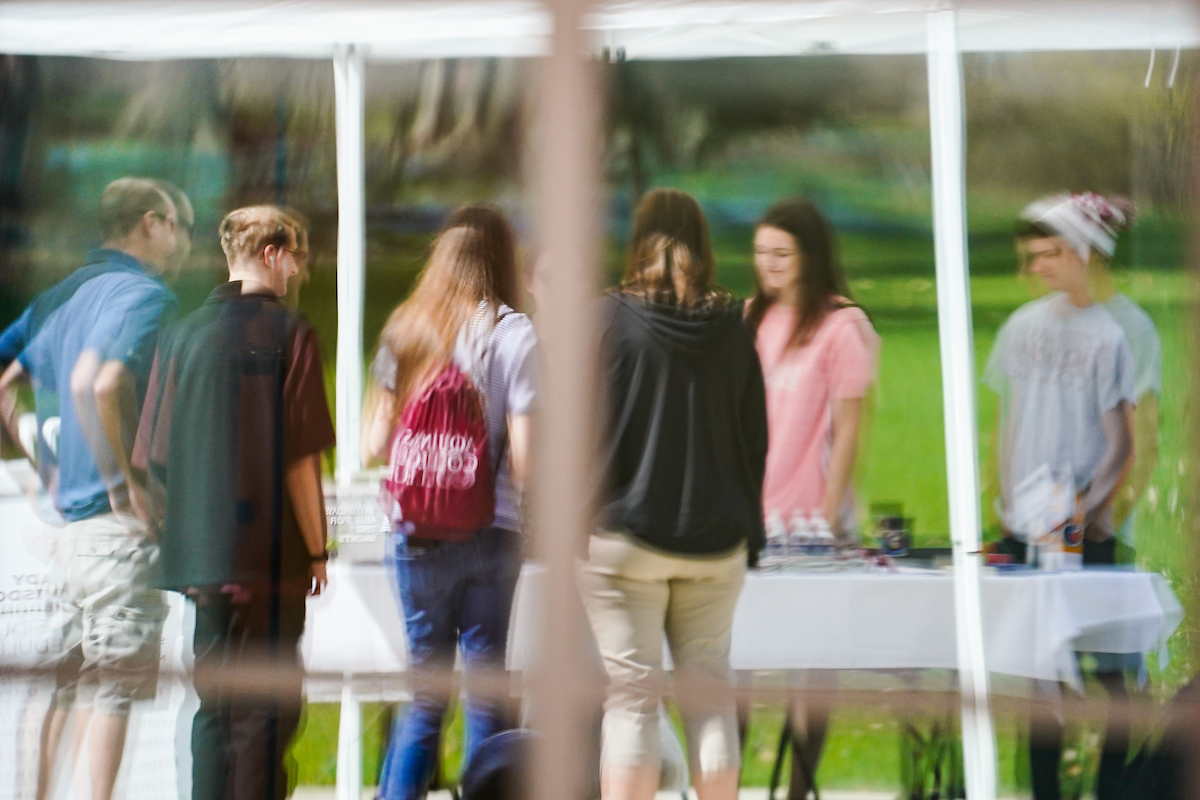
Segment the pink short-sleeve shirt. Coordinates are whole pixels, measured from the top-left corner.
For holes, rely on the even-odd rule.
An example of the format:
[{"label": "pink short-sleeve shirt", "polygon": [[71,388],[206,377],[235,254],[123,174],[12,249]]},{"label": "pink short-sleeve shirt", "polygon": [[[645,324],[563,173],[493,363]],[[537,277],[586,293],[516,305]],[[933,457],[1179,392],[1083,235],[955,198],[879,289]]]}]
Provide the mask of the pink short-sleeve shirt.
[{"label": "pink short-sleeve shirt", "polygon": [[[863,311],[856,307],[843,308],[828,314],[808,344],[798,348],[787,346],[795,324],[796,309],[775,304],[768,309],[758,330],[756,344],[763,370],[766,388],[769,445],[764,486],[763,505],[765,513],[779,512],[786,521],[795,510],[810,514],[821,507],[826,487],[832,436],[832,400],[864,397],[875,378],[880,340]],[[849,491],[843,505],[843,514],[852,513],[852,498]]]}]

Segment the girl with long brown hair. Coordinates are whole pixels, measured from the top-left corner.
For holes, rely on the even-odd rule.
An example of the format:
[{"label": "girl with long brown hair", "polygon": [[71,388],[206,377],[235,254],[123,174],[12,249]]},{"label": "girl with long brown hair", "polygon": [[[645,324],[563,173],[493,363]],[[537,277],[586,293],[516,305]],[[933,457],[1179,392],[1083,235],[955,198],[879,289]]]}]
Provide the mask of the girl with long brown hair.
[{"label": "girl with long brown hair", "polygon": [[[852,303],[830,226],[815,205],[803,198],[792,198],[773,205],[755,227],[754,253],[758,290],[747,306],[747,323],[754,333],[765,379],[770,439],[762,506],[775,525],[823,520],[843,541],[853,538],[854,508],[851,480],[867,394],[875,376],[879,339],[863,311]],[[793,764],[789,797],[795,800],[806,798],[818,765],[828,722],[828,710],[815,707],[800,712],[798,706],[792,708]],[[809,675],[797,677],[811,688],[829,688],[829,676]]]},{"label": "girl with long brown hair", "polygon": [[663,691],[662,641],[665,633],[674,660],[675,697],[684,721],[692,776],[700,800],[736,799],[740,750],[729,664],[732,617],[748,563],[762,547],[761,487],[766,450],[766,417],[761,373],[751,337],[742,322],[740,305],[712,283],[713,259],[706,220],[696,200],[678,190],[660,189],[648,192],[635,213],[628,269],[622,285],[605,297],[601,360],[606,387],[607,428],[602,450],[605,485],[597,531],[591,536],[582,581],[585,604],[610,680],[604,720],[601,784],[603,800],[648,800],[654,796],[660,773],[660,704]]},{"label": "girl with long brown hair", "polygon": [[[450,673],[459,649],[466,673],[503,669],[512,599],[521,566],[519,491],[525,480],[530,442],[530,419],[536,383],[536,339],[530,319],[517,311],[518,280],[515,238],[503,214],[486,205],[459,208],[448,220],[410,297],[391,314],[383,330],[372,372],[374,383],[364,417],[363,460],[379,460],[387,454],[400,415],[451,364],[467,376],[482,398],[495,495],[491,526],[445,539],[417,536],[400,507],[390,553],[409,642],[409,660],[417,675],[434,670]],[[380,778],[380,797],[390,800],[416,800],[425,794],[439,747],[441,726],[450,698],[435,680],[430,687],[417,684],[410,710],[394,730]],[[505,702],[471,693],[469,681],[466,708],[466,765],[482,740],[510,726]]]}]

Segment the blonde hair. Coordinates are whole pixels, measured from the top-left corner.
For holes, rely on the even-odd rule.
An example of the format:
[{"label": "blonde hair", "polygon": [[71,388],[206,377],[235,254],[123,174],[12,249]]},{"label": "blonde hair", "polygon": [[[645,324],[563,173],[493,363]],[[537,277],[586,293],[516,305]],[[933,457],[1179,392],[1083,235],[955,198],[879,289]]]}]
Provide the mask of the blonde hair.
[{"label": "blonde hair", "polygon": [[219,236],[222,249],[230,263],[240,256],[258,256],[269,244],[283,249],[307,242],[307,228],[292,214],[276,206],[270,205],[258,205],[236,209],[225,216],[219,226]]}]

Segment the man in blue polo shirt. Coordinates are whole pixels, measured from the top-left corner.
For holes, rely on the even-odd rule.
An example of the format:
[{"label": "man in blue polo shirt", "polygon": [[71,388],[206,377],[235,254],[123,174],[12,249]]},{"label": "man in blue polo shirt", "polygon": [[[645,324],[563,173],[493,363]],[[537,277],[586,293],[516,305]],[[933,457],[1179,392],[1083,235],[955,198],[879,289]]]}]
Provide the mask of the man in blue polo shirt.
[{"label": "man in blue polo shirt", "polygon": [[[154,695],[161,627],[166,610],[161,592],[150,588],[151,571],[159,556],[148,530],[134,515],[130,501],[133,478],[129,458],[159,326],[177,304],[160,277],[180,249],[180,214],[168,191],[156,181],[123,177],[104,189],[98,213],[105,244],[89,254],[87,265],[38,299],[0,338],[0,350],[18,352],[0,378],[0,414],[14,440],[20,410],[17,389],[22,382],[31,382],[37,398],[56,397],[60,422],[55,469],[47,484],[65,524],[55,555],[64,585],[52,623],[60,639],[54,698],[42,731],[38,786],[38,800],[51,795],[50,781],[62,733],[76,699],[91,717],[87,735],[93,799],[109,800],[119,768],[132,700]],[[39,429],[47,411],[39,407]]]},{"label": "man in blue polo shirt", "polygon": [[[0,333],[0,375],[7,368],[34,338],[55,311],[72,298],[77,290],[91,279],[107,273],[131,269],[131,259],[121,251],[103,247],[89,252],[85,264],[65,279],[37,296],[24,311],[19,318]],[[52,492],[57,476],[56,445],[52,445],[45,437],[47,420],[59,421],[58,395],[43,385],[35,393],[37,419],[36,465],[45,487]],[[155,179],[154,184],[164,191],[175,206],[177,219],[176,246],[162,270],[171,278],[175,275],[191,251],[191,231],[194,220],[194,212],[188,196],[170,182]],[[100,212],[110,218],[120,210],[110,207]],[[111,203],[119,197],[114,191],[106,195]],[[132,266],[133,272],[142,272],[140,264]],[[116,181],[109,188],[121,186],[123,181]]]}]

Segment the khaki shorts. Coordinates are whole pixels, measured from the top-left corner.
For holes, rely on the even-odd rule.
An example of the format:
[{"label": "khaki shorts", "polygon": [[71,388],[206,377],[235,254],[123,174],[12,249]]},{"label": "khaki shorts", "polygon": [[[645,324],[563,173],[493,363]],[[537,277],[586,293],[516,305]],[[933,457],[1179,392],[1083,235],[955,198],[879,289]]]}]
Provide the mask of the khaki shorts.
[{"label": "khaki shorts", "polygon": [[684,724],[692,774],[710,774],[739,767],[740,749],[729,659],[733,616],[748,564],[744,546],[713,557],[685,557],[649,549],[629,535],[605,532],[590,537],[588,562],[582,565],[580,580],[585,606],[610,680],[602,734],[602,763],[607,766],[653,766],[661,763],[660,704],[667,683],[663,665],[663,640],[665,635],[674,665],[675,698]]},{"label": "khaki shorts", "polygon": [[160,548],[145,536],[145,526],[138,520],[109,513],[66,525],[61,534],[55,557],[61,588],[54,601],[50,627],[59,644],[56,668],[55,707],[67,708],[76,702],[92,706],[96,714],[127,715],[133,700],[154,697],[160,659],[162,628],[168,609],[162,592],[151,588]]}]

